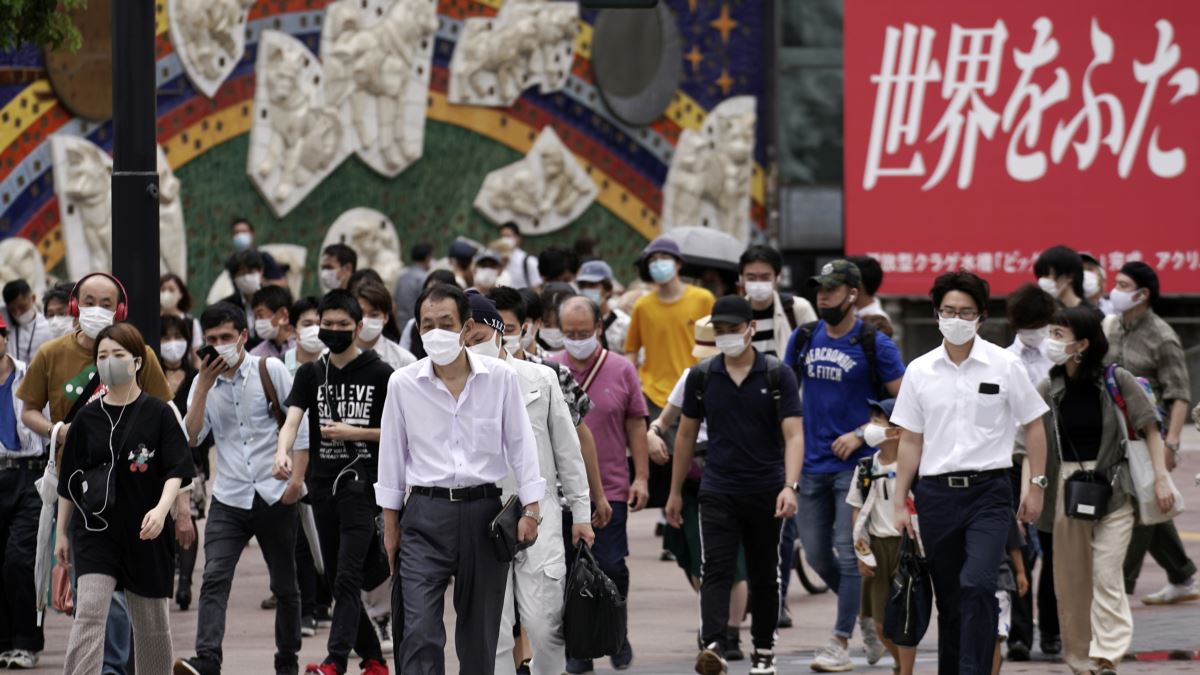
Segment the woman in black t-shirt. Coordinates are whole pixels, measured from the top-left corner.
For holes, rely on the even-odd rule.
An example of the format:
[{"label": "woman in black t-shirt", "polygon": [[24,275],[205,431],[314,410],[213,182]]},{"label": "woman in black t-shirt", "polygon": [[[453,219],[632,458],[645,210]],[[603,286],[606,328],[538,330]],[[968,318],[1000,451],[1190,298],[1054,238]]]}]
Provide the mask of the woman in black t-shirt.
[{"label": "woman in black t-shirt", "polygon": [[[78,582],[75,616],[63,671],[77,675],[101,672],[106,617],[111,597],[118,588],[125,591],[133,626],[136,659],[139,673],[150,675],[170,674],[172,665],[168,602],[172,590],[175,543],[170,511],[183,482],[190,482],[193,472],[186,436],[169,405],[143,393],[140,384],[142,363],[145,346],[142,336],[131,324],[119,323],[104,329],[96,338],[95,356],[98,374],[107,394],[81,409],[69,431],[60,468],[58,523],[56,558],[66,565],[73,547],[75,572]],[[77,511],[80,520],[69,540],[70,524]]]}]

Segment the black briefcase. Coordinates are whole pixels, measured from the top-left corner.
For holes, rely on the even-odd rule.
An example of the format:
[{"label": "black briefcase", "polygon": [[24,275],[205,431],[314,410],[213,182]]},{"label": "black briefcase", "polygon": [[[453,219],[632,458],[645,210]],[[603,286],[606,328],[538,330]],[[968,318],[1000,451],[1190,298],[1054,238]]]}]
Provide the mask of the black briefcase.
[{"label": "black briefcase", "polygon": [[533,541],[523,544],[518,542],[518,524],[523,511],[516,495],[512,495],[503,505],[499,513],[489,524],[489,536],[492,542],[495,555],[500,562],[511,562],[515,557],[516,553],[532,545]]}]

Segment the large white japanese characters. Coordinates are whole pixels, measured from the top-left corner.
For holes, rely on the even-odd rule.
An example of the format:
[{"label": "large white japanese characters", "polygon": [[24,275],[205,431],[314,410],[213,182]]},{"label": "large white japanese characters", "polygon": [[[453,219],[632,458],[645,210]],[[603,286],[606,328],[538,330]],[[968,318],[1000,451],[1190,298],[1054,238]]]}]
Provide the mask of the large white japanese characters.
[{"label": "large white japanese characters", "polygon": [[689,226],[716,228],[735,237],[744,244],[749,241],[752,226],[750,218],[750,188],[752,180],[755,133],[755,96],[741,96],[724,100],[709,113],[700,131],[688,129],[683,132],[676,147],[663,191],[662,229],[666,231],[676,227]]},{"label": "large white japanese characters", "polygon": [[248,13],[256,0],[168,0],[168,19],[171,42],[183,65],[186,73],[194,86],[211,99],[243,56],[245,47],[245,25]]},{"label": "large white japanese characters", "polygon": [[341,112],[356,154],[377,172],[390,177],[397,175],[422,155],[434,36],[438,23],[435,0],[340,0],[327,7],[320,50],[324,61],[326,102]]},{"label": "large white japanese characters", "polygon": [[598,188],[551,127],[546,126],[525,158],[488,174],[474,202],[475,208],[496,224],[515,222],[524,235],[543,234],[561,229],[578,218],[597,197]]},{"label": "large white japanese characters", "polygon": [[383,280],[387,288],[394,288],[396,280],[403,270],[400,238],[394,225],[386,215],[369,208],[353,208],[341,214],[329,229],[322,245],[322,250],[333,244],[344,244],[354,249],[358,256],[358,269],[374,269]]},{"label": "large white japanese characters", "polygon": [[575,40],[579,30],[578,5],[573,2],[545,2],[541,0],[508,0],[495,18],[471,18],[466,20],[451,61],[448,97],[452,103],[506,107],[512,105],[526,88],[536,85],[543,94],[561,90],[569,78],[575,53]]}]

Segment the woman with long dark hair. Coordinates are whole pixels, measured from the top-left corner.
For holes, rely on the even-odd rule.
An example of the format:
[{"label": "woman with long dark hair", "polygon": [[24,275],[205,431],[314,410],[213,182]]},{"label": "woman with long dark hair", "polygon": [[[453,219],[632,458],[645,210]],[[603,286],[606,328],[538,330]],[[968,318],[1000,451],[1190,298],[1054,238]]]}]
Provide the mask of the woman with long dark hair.
[{"label": "woman with long dark hair", "polygon": [[[1045,353],[1055,365],[1037,389],[1051,409],[1044,417],[1047,433],[1046,475],[1049,483],[1038,528],[1052,531],[1055,549],[1053,565],[1064,660],[1074,673],[1114,675],[1132,640],[1133,622],[1124,586],[1122,564],[1133,533],[1135,514],[1120,410],[1107,389],[1104,359],[1109,347],[1098,313],[1088,305],[1058,310],[1052,320]],[[1132,374],[1117,366],[1112,374],[1128,412],[1128,427],[1145,439],[1157,477],[1158,507],[1164,512],[1170,510],[1174,500],[1167,476],[1164,447],[1152,401]]]}]

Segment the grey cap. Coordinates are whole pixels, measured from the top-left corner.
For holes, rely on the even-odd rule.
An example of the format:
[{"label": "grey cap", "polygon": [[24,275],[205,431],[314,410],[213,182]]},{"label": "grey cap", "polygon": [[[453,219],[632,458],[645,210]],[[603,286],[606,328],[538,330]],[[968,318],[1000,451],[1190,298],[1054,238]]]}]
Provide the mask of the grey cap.
[{"label": "grey cap", "polygon": [[611,267],[605,262],[601,260],[591,260],[583,263],[576,278],[576,282],[589,283],[599,283],[604,281],[613,279],[613,273]]}]

